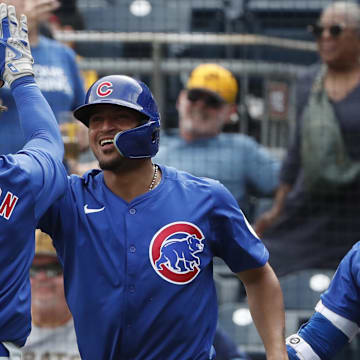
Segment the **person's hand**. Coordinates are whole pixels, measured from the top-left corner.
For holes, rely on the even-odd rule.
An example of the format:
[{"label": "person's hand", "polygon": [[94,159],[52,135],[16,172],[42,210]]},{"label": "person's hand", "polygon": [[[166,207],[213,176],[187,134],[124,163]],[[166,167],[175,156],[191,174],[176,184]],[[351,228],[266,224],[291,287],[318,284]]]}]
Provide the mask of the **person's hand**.
[{"label": "person's hand", "polygon": [[23,6],[23,13],[28,17],[28,23],[31,28],[36,26],[40,23],[46,21],[52,13],[54,11],[60,6],[60,2],[56,0],[25,0],[27,1],[21,0],[24,1]]},{"label": "person's hand", "polygon": [[33,62],[28,37],[28,33],[27,20],[25,15],[22,15],[19,23],[16,17],[15,7],[13,6],[2,3],[0,5],[0,29],[2,36],[0,39],[0,61],[1,87],[5,80],[10,86],[14,80],[29,75],[34,75],[32,66]]},{"label": "person's hand", "polygon": [[266,212],[265,212],[257,219],[256,219],[254,224],[253,225],[254,230],[259,237],[261,238],[266,229],[267,229],[275,222],[278,217],[279,216],[277,212],[270,210]]}]

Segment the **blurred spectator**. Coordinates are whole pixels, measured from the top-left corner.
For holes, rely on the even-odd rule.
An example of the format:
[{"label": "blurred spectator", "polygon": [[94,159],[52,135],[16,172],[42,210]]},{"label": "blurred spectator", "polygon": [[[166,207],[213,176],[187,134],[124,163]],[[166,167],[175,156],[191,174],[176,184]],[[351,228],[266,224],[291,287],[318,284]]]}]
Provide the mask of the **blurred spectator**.
[{"label": "blurred spectator", "polygon": [[[15,5],[19,14],[24,13],[27,15],[29,24],[29,38],[34,59],[34,69],[36,80],[42,92],[52,108],[59,123],[67,122],[72,118],[71,111],[83,102],[84,96],[84,88],[83,81],[76,63],[75,54],[72,49],[56,41],[43,36],[39,34],[39,27],[42,22],[47,21],[52,12],[60,5],[56,0],[6,0],[5,3]],[[18,116],[12,96],[9,88],[2,88],[0,95],[0,102],[8,107],[7,111],[1,114],[1,118],[3,129],[0,135],[0,153],[15,153],[21,148],[24,142],[23,132],[19,123]]]},{"label": "blurred spectator", "polygon": [[90,169],[99,168],[99,164],[90,148],[89,143],[88,132],[88,128],[78,120],[74,120],[74,122],[66,123],[61,126],[63,137],[65,143],[65,147],[67,155],[68,172],[72,174],[82,175],[83,174]]},{"label": "blurred spectator", "polygon": [[316,39],[322,64],[313,68],[299,80],[297,101],[298,113],[294,139],[289,149],[281,170],[281,182],[272,208],[258,219],[255,224],[255,230],[262,238],[270,252],[270,261],[278,276],[291,272],[308,268],[328,268],[335,269],[342,258],[351,247],[360,237],[360,185],[359,180],[360,140],[359,104],[360,92],[360,12],[358,4],[347,2],[334,2],[322,12],[318,23],[311,27],[312,32]]},{"label": "blurred spectator", "polygon": [[244,134],[232,133],[221,133],[224,125],[237,121],[238,116],[236,102],[238,87],[236,79],[228,70],[217,64],[201,64],[193,70],[185,88],[180,92],[177,102],[177,108],[179,116],[179,134],[175,136],[162,135],[160,143],[160,150],[154,161],[187,171],[196,175],[213,178],[222,182],[232,193],[247,217],[251,219],[249,195],[262,196],[271,196],[278,185],[278,174],[279,164],[268,151],[257,143],[250,137]]},{"label": "blurred spectator", "polygon": [[[80,31],[85,29],[84,21],[82,15],[79,11],[76,5],[76,1],[61,0],[61,4],[59,8],[55,10],[53,14],[49,18],[49,23],[52,32],[58,31],[71,32],[76,31]],[[94,70],[90,69],[88,70],[82,70],[81,72],[85,82],[85,88],[88,89],[98,78],[98,73]],[[86,50],[81,43],[71,42],[66,42],[65,44],[74,50],[78,57],[85,56],[86,54]]]},{"label": "blurred spectator", "polygon": [[[69,173],[81,175],[89,169],[98,168],[98,164],[92,152],[89,147],[88,135],[88,130],[82,123],[75,119],[71,119],[71,122],[63,124],[62,129],[64,135],[68,142],[65,142],[68,168]],[[49,24],[51,28],[51,32],[62,31],[67,31],[71,32],[80,30],[84,30],[84,23],[83,18],[76,5],[76,1],[61,0],[61,5],[49,18]],[[80,70],[87,90],[97,79],[99,74],[94,70]],[[84,49],[78,44],[73,42],[64,43],[73,49],[76,53],[78,60],[85,53]],[[70,132],[73,136],[68,136]]]},{"label": "blurred spectator", "polygon": [[23,360],[32,360],[49,359],[80,360],[72,317],[65,300],[62,267],[58,259],[50,237],[39,230],[36,230],[36,238],[35,255],[30,273],[32,296],[32,303],[31,307],[32,315],[32,330],[23,349]]}]

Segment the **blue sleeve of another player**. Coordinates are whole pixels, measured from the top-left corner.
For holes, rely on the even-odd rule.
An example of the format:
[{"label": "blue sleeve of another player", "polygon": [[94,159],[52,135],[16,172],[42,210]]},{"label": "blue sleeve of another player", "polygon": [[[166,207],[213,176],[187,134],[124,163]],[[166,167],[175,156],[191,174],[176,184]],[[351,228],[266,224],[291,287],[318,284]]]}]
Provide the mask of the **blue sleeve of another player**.
[{"label": "blue sleeve of another player", "polygon": [[347,342],[349,342],[349,338],[329,319],[317,311],[306,324],[299,330],[298,334],[291,335],[286,341],[288,352],[290,360],[299,359],[308,360],[329,359],[342,349]]},{"label": "blue sleeve of another player", "polygon": [[269,255],[267,250],[252,228],[232,195],[223,185],[214,180],[212,188],[214,203],[210,221],[213,235],[213,239],[210,240],[215,255],[222,258],[233,272],[237,273],[245,270],[263,266],[268,260]]},{"label": "blue sleeve of another player", "polygon": [[22,169],[28,174],[35,200],[35,216],[38,218],[54,200],[60,196],[65,191],[66,179],[66,173],[62,163],[64,149],[59,128],[52,110],[39,89],[32,76],[26,76],[13,82],[11,88],[16,104],[24,132],[26,143],[21,151],[14,156]]},{"label": "blue sleeve of another player", "polygon": [[360,246],[360,242],[357,242],[341,261],[328,289],[321,295],[322,303],[328,308],[338,314],[356,323],[360,327]]},{"label": "blue sleeve of another player", "polygon": [[[346,343],[351,341],[359,331],[359,294],[360,242],[358,242],[347,254],[341,262],[327,291],[321,295],[321,300],[315,308],[316,312],[312,317],[309,322],[304,325],[297,334],[290,336],[287,340],[288,350],[290,347],[289,356],[291,360],[299,358],[304,360],[323,359],[327,359],[336,354]],[[300,354],[298,357],[293,357],[293,352]]]},{"label": "blue sleeve of another player", "polygon": [[31,148],[38,148],[45,151],[53,157],[62,161],[64,153],[64,149],[58,125],[52,110],[39,89],[32,76],[26,76],[13,82],[11,88],[13,96],[15,100],[26,141],[25,150]]}]

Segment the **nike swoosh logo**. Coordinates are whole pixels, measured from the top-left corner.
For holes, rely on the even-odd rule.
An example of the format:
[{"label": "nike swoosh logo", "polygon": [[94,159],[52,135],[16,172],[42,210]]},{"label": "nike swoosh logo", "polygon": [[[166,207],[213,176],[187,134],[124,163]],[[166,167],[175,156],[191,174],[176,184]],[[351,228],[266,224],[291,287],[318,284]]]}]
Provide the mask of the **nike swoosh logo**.
[{"label": "nike swoosh logo", "polygon": [[7,47],[12,51],[14,52],[15,56],[15,57],[10,60],[16,60],[21,58],[22,57],[22,53],[12,46],[10,45],[6,42],[0,39],[0,44],[1,44]]},{"label": "nike swoosh logo", "polygon": [[88,204],[87,204],[85,205],[84,206],[84,210],[85,214],[95,213],[103,211],[105,208],[106,207],[98,208],[88,208]]}]

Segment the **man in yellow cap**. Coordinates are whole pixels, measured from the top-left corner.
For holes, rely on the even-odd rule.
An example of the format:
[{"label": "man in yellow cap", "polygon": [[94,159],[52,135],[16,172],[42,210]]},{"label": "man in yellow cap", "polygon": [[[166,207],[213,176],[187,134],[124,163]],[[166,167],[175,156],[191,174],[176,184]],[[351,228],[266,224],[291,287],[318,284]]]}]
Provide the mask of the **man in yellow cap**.
[{"label": "man in yellow cap", "polygon": [[36,233],[35,256],[30,271],[32,298],[31,310],[32,314],[32,330],[24,347],[22,348],[24,360],[34,360],[59,358],[63,359],[80,360],[72,317],[66,302],[64,293],[63,276],[62,267],[58,259],[50,237],[38,229]]},{"label": "man in yellow cap", "polygon": [[219,180],[231,191],[248,219],[252,220],[250,195],[265,196],[272,195],[278,184],[279,163],[265,148],[261,146],[253,139],[245,134],[222,132],[223,127],[238,116],[236,100],[238,92],[238,84],[236,78],[229,70],[218,64],[206,63],[196,67],[191,73],[185,87],[179,94],[176,106],[179,118],[179,136],[162,135],[159,152],[155,160],[159,163],[170,165],[198,176],[210,177]]},{"label": "man in yellow cap", "polygon": [[236,99],[238,91],[237,81],[230,71],[217,64],[202,64],[193,70],[187,82],[186,88],[180,92],[177,104],[177,109],[179,113],[179,128],[181,137],[188,142],[202,138],[212,137],[218,135],[221,131],[224,125],[230,121],[230,119],[237,116],[237,110]]}]

